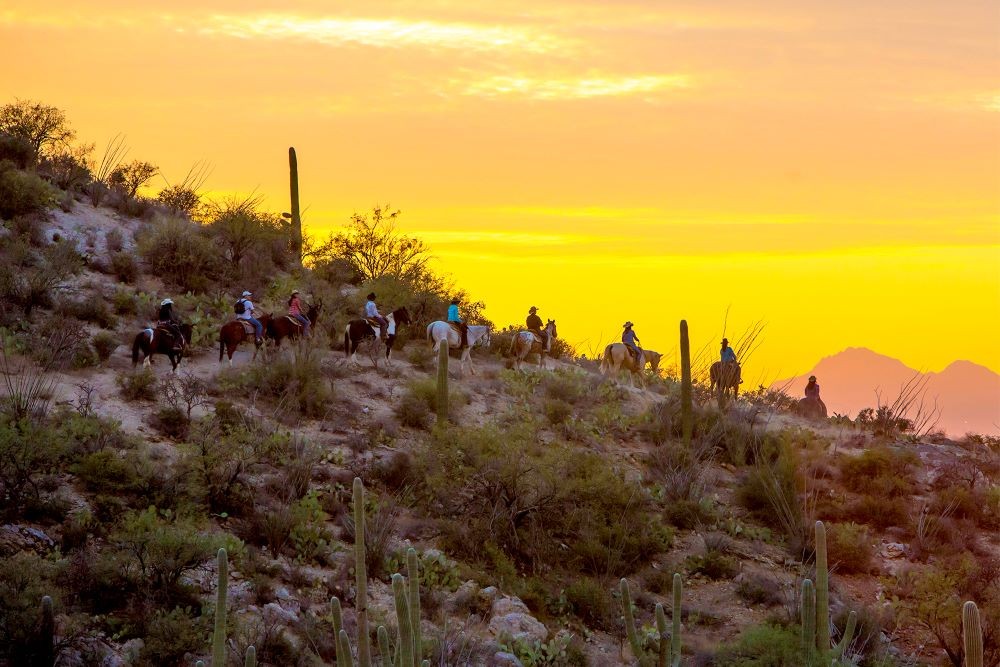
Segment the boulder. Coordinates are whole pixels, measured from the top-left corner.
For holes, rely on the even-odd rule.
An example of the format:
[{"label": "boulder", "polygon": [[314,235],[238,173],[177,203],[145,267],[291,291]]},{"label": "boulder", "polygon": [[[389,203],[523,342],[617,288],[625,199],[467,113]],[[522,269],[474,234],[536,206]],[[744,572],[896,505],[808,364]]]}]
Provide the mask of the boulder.
[{"label": "boulder", "polygon": [[43,531],[32,527],[13,524],[0,525],[0,555],[7,556],[21,552],[30,551],[42,555],[46,554],[56,547],[56,542]]},{"label": "boulder", "polygon": [[492,613],[488,628],[489,632],[495,637],[508,636],[513,639],[529,642],[544,642],[548,634],[547,628],[530,614],[526,606],[519,598],[505,596],[494,601],[492,608]]},{"label": "boulder", "polygon": [[493,667],[523,667],[523,663],[512,653],[500,651],[495,653],[490,664]]}]

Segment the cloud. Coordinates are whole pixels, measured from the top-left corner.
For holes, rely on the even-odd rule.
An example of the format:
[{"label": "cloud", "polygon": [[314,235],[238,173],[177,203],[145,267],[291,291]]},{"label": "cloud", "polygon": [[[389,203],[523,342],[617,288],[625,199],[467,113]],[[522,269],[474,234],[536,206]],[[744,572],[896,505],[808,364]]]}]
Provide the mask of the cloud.
[{"label": "cloud", "polygon": [[358,45],[381,48],[425,47],[480,51],[511,50],[535,53],[547,53],[571,48],[572,41],[528,27],[388,18],[305,17],[292,14],[253,14],[249,15],[217,14],[211,16],[197,29],[201,34],[226,36],[247,39],[306,39],[331,46]]},{"label": "cloud", "polygon": [[456,83],[463,95],[489,97],[522,97],[541,100],[576,99],[628,96],[689,88],[691,84],[691,76],[680,74],[658,75],[647,75],[546,78],[523,75],[513,76],[494,76],[472,82]]}]

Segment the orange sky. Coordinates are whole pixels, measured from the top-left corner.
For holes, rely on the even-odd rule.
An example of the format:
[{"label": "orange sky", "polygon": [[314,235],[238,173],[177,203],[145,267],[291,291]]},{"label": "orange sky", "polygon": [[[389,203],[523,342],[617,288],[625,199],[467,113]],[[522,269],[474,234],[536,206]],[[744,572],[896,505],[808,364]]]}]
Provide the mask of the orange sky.
[{"label": "orange sky", "polygon": [[430,241],[443,269],[485,302],[496,322],[521,321],[529,304],[558,321],[561,336],[594,349],[616,336],[624,319],[631,319],[646,346],[670,353],[676,346],[677,319],[688,318],[696,345],[720,334],[727,306],[730,333],[757,319],[767,320],[766,341],[753,360],[752,379],[793,375],[846,346],[867,346],[929,371],[963,357],[1000,371],[1000,5],[994,2],[731,1],[706,9],[695,3],[507,0],[284,2],[198,0],[90,2],[2,0],[0,15],[0,101],[29,97],[66,109],[81,138],[102,145],[117,132],[126,134],[132,156],[154,161],[175,181],[198,159],[214,165],[207,187],[216,193],[260,191],[274,209],[287,209],[287,145],[298,149],[305,220],[315,231],[333,229],[354,212],[385,201],[403,210],[402,225]]}]

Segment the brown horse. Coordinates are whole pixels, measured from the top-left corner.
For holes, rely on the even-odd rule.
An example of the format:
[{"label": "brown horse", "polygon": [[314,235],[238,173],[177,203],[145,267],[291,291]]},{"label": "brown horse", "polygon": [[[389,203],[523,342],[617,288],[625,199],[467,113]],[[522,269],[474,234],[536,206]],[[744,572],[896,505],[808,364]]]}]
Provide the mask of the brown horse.
[{"label": "brown horse", "polygon": [[[280,316],[271,318],[265,328],[265,337],[274,340],[276,348],[280,347],[281,341],[285,338],[293,340],[299,337],[302,333],[303,325],[290,316]],[[322,306],[319,302],[318,304],[310,305],[305,316],[310,322],[314,328],[318,321],[318,316]]]},{"label": "brown horse", "polygon": [[[241,343],[248,340],[254,341],[255,333],[252,326],[248,322],[249,330],[243,325],[244,320],[235,319],[221,326],[219,338],[220,348],[219,362],[222,362],[224,354],[228,355],[229,364],[232,364],[232,358],[235,351]],[[266,314],[256,319],[262,324],[266,336],[271,321],[271,314]],[[258,344],[255,340],[255,348],[253,357],[254,361],[264,341],[262,339]]]},{"label": "brown horse", "polygon": [[175,350],[176,345],[175,334],[163,327],[148,328],[141,331],[135,337],[132,348],[132,360],[134,368],[141,360],[144,366],[152,365],[152,355],[159,354],[167,355],[172,365],[172,371],[176,370],[183,356],[183,351],[191,342],[193,327],[189,324],[178,325],[182,335],[182,343],[180,352]]},{"label": "brown horse", "polygon": [[712,364],[710,368],[710,389],[714,396],[718,386],[718,397],[721,399],[731,392],[733,399],[737,397],[739,385],[742,383],[741,374],[741,368],[739,364],[734,362],[725,362],[717,361]]},{"label": "brown horse", "polygon": [[619,378],[621,369],[630,371],[629,378],[630,387],[634,387],[634,379],[638,378],[641,387],[645,388],[645,380],[643,373],[647,362],[654,374],[658,372],[658,367],[662,354],[646,349],[640,349],[640,360],[636,360],[623,343],[613,343],[606,346],[601,364],[602,374],[611,376],[616,382]]},{"label": "brown horse", "polygon": [[514,370],[520,370],[522,361],[532,352],[538,352],[538,364],[541,369],[546,368],[545,359],[550,352],[553,340],[557,338],[556,320],[548,320],[544,330],[546,337],[546,342],[544,346],[531,331],[521,331],[514,335],[511,342],[510,353],[513,357],[513,364]]},{"label": "brown horse", "polygon": [[[378,358],[383,342],[374,325],[363,319],[356,319],[349,322],[345,328],[344,349],[348,362],[352,365],[358,365],[356,354],[362,343],[368,342],[368,352],[374,367],[378,368]],[[412,324],[412,320],[406,307],[402,307],[393,311],[386,316],[388,323],[384,344],[386,364],[391,367],[391,352],[400,326]]]}]

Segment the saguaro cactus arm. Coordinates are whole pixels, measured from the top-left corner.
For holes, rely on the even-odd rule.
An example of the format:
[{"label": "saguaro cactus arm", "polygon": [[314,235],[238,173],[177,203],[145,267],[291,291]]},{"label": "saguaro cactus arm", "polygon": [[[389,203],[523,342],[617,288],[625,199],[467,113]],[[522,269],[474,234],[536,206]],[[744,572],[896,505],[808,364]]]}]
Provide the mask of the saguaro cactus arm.
[{"label": "saguaro cactus arm", "polygon": [[225,548],[220,548],[217,555],[218,569],[217,594],[212,649],[212,667],[223,667],[226,663],[226,638],[228,583],[228,557]]}]

